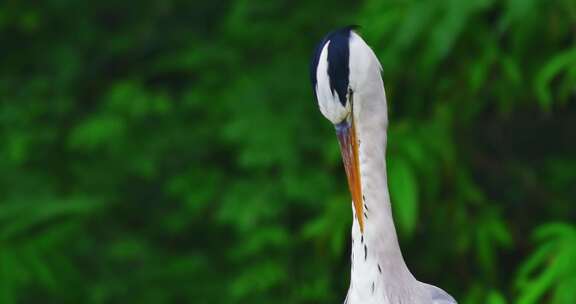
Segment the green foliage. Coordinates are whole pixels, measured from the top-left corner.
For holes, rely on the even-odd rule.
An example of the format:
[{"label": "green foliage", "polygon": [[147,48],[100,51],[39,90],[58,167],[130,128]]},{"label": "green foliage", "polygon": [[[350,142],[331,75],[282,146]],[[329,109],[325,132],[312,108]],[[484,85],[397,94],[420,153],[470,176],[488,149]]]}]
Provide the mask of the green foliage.
[{"label": "green foliage", "polygon": [[319,113],[307,78],[309,57],[317,41],[328,31],[347,24],[361,24],[361,32],[382,61],[390,112],[388,170],[393,209],[407,263],[419,279],[443,287],[464,304],[547,303],[576,303],[576,214],[574,208],[576,169],[574,126],[576,119],[576,3],[572,0],[456,0],[428,1],[366,0],[358,3],[303,1],[81,1],[46,0],[41,2],[5,1],[0,4],[0,200],[0,303],[338,303],[345,297],[349,270],[350,199],[333,129]]},{"label": "green foliage", "polygon": [[395,220],[399,227],[400,231],[410,235],[414,232],[416,221],[418,214],[418,189],[415,175],[412,169],[405,160],[398,158],[388,164],[389,178],[389,187],[391,198],[398,206],[395,210]]},{"label": "green foliage", "polygon": [[573,287],[576,282],[576,263],[574,262],[576,258],[576,228],[572,225],[561,223],[550,223],[537,228],[534,234],[534,239],[541,243],[531,256],[525,261],[519,270],[516,284],[520,292],[518,303],[524,304],[537,303],[541,303],[543,297],[547,291],[551,291],[550,298],[550,303],[571,303],[576,301],[576,291]]}]

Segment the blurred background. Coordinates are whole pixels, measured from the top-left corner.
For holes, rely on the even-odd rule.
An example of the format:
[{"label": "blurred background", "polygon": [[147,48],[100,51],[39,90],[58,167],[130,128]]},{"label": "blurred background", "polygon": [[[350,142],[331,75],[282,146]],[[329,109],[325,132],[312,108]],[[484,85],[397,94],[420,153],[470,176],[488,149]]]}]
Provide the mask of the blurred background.
[{"label": "blurred background", "polygon": [[388,170],[395,219],[406,261],[418,279],[443,287],[463,304],[547,303],[576,304],[576,4],[573,0],[367,1],[131,1],[4,1],[0,7],[0,303],[342,303],[349,281],[350,201],[333,126],[320,115],[308,80],[309,59],[316,44],[329,30],[353,23],[362,26],[360,31],[382,61],[390,111]]}]

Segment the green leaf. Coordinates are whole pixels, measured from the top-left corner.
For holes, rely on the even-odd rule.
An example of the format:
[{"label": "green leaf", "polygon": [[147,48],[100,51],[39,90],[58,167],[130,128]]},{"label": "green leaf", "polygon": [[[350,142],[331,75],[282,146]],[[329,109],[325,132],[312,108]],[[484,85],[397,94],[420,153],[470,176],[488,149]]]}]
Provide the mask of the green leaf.
[{"label": "green leaf", "polygon": [[494,290],[490,292],[487,299],[487,304],[505,304],[507,303],[504,297],[500,292]]},{"label": "green leaf", "polygon": [[396,220],[399,226],[401,233],[406,236],[411,236],[414,232],[418,215],[418,189],[418,183],[413,169],[408,162],[401,158],[397,157],[388,162],[389,172],[389,185],[392,204]]},{"label": "green leaf", "polygon": [[537,73],[535,79],[535,89],[541,105],[543,109],[548,110],[550,109],[552,102],[552,90],[550,87],[552,80],[564,70],[573,67],[576,63],[576,48],[572,48],[556,55],[545,64]]},{"label": "green leaf", "polygon": [[126,126],[124,122],[120,117],[108,115],[99,115],[90,118],[78,125],[72,132],[69,138],[69,143],[72,148],[80,148],[90,150],[104,146],[113,145],[121,140],[124,136],[126,130]]},{"label": "green leaf", "polygon": [[518,299],[518,303],[523,304],[531,304],[540,303],[547,293],[553,293],[552,303],[557,304],[564,304],[559,299],[576,298],[576,291],[571,288],[565,288],[565,281],[575,281],[576,265],[573,260],[576,260],[576,228],[569,224],[563,223],[548,223],[537,228],[534,233],[534,237],[540,244],[536,251],[523,263],[515,279],[516,285],[520,292]]}]

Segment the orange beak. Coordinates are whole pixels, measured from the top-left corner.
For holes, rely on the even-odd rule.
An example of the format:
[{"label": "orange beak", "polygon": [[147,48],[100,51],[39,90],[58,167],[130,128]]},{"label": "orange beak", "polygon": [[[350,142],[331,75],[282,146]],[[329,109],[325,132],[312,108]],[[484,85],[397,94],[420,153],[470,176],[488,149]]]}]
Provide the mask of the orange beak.
[{"label": "orange beak", "polygon": [[343,161],[347,177],[349,189],[351,194],[356,216],[362,233],[364,229],[362,198],[361,180],[359,166],[358,144],[353,116],[352,114],[351,122],[346,121],[337,125],[336,126],[336,131],[341,151]]}]

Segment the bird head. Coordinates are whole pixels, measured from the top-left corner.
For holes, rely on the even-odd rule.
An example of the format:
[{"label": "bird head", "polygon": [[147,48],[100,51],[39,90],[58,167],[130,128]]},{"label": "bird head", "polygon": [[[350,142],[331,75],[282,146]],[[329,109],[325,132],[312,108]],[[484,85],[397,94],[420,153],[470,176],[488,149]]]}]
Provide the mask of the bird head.
[{"label": "bird head", "polygon": [[[314,92],[321,112],[335,127],[340,147],[349,187],[356,215],[362,232],[364,228],[362,213],[362,195],[359,159],[357,130],[355,125],[354,94],[361,82],[362,72],[361,67],[363,53],[359,52],[357,47],[351,47],[351,41],[358,38],[365,45],[361,39],[354,31],[354,25],[330,32],[318,45],[313,56],[311,66],[311,79]],[[358,66],[353,66],[350,62],[359,62]]]}]

